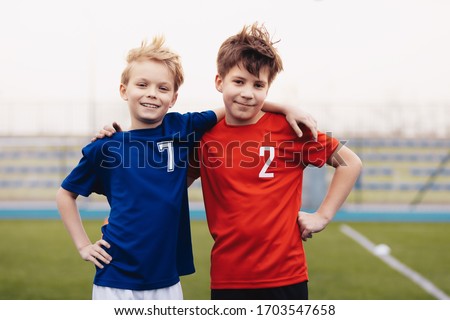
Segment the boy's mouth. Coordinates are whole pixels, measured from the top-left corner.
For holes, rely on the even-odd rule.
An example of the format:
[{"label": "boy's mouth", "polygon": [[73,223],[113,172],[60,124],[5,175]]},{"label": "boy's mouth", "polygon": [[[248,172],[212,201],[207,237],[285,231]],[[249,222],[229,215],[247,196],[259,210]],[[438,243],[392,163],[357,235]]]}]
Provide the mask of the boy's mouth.
[{"label": "boy's mouth", "polygon": [[159,106],[154,104],[146,103],[140,103],[140,105],[146,108],[150,108],[154,109],[159,108]]},{"label": "boy's mouth", "polygon": [[236,101],[235,101],[236,104],[246,107],[253,107],[256,105],[243,103]]}]

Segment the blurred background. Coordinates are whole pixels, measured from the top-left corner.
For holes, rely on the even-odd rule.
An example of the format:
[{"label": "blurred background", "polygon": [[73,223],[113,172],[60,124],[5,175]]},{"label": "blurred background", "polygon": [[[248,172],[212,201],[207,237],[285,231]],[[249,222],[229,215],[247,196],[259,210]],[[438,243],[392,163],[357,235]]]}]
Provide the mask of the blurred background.
[{"label": "blurred background", "polygon": [[[244,26],[257,21],[266,25],[283,59],[284,69],[270,88],[269,100],[298,106],[317,118],[320,129],[343,141],[360,156],[364,164],[363,172],[346,204],[336,217],[336,221],[450,222],[450,19],[450,2],[443,0],[300,0],[200,1],[99,0],[95,1],[18,0],[1,2],[0,18],[0,219],[0,227],[10,219],[58,219],[54,198],[60,183],[81,158],[81,149],[100,128],[117,120],[125,129],[129,123],[127,104],[119,97],[119,83],[128,50],[140,45],[141,41],[161,34],[166,37],[166,44],[182,56],[186,83],[180,88],[178,101],[171,111],[183,112],[208,110],[222,105],[221,96],[214,87],[216,53],[221,43]],[[314,210],[321,201],[330,176],[329,168],[316,169],[308,168],[305,174],[303,209]],[[109,213],[105,200],[96,195],[79,200],[83,218],[102,219]],[[197,181],[190,191],[192,218],[202,220],[204,216],[200,185]],[[13,269],[0,263],[0,272]],[[10,294],[0,291],[0,298]]]},{"label": "blurred background", "polygon": [[[360,155],[364,162],[364,171],[349,204],[450,204],[450,168],[447,163],[450,146],[450,41],[450,4],[446,1],[405,0],[387,1],[326,0],[282,1],[231,1],[224,3],[197,0],[161,2],[149,1],[40,1],[20,0],[4,3],[0,15],[0,71],[0,201],[19,201],[22,205],[29,201],[52,201],[61,180],[79,160],[81,147],[89,142],[90,137],[106,124],[117,121],[126,128],[129,122],[128,110],[118,93],[120,75],[125,65],[125,57],[129,49],[140,45],[141,41],[160,34],[165,34],[167,45],[182,55],[186,78],[173,111],[183,112],[205,110],[221,106],[221,97],[214,87],[216,53],[222,41],[243,27],[256,21],[264,23],[271,34],[284,61],[284,69],[269,91],[269,100],[298,106],[314,115],[321,129],[344,141]],[[313,208],[321,196],[320,188],[305,195],[304,204]],[[326,170],[310,171],[316,181],[326,182]],[[199,200],[198,192],[193,191],[193,200]]]}]

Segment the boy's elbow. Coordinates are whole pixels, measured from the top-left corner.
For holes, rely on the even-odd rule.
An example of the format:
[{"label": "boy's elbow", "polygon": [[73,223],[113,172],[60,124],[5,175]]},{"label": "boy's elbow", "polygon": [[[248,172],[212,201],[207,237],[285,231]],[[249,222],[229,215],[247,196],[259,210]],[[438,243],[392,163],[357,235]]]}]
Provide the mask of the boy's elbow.
[{"label": "boy's elbow", "polygon": [[62,188],[60,187],[57,191],[55,197],[57,203],[61,198],[62,194]]},{"label": "boy's elbow", "polygon": [[358,175],[360,174],[363,168],[363,164],[362,161],[359,156],[355,154],[354,156],[353,165],[355,169],[356,172],[357,170]]},{"label": "boy's elbow", "polygon": [[77,197],[77,195],[64,189],[65,188],[60,187],[57,191],[56,196],[56,200],[57,204],[59,204],[68,200],[69,199],[73,199],[74,201]]},{"label": "boy's elbow", "polygon": [[363,165],[361,160],[359,156],[354,152],[348,148],[344,146],[338,151],[338,152],[336,157],[332,157],[332,159],[331,166],[332,164],[335,168],[344,167],[350,169],[354,172],[358,174],[362,171]]},{"label": "boy's elbow", "polygon": [[362,162],[359,156],[352,152],[351,157],[350,156],[348,160],[347,158],[347,165],[349,169],[351,169],[352,172],[355,177],[357,177],[361,174],[363,166]]},{"label": "boy's elbow", "polygon": [[57,190],[56,195],[56,200],[57,202],[62,200],[67,194],[67,191],[61,187]]}]

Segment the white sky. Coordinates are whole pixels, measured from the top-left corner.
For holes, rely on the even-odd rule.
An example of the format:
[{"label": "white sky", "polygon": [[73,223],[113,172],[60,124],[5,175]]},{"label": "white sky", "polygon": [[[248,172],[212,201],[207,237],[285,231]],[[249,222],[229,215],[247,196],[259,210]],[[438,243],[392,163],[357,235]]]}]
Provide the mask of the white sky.
[{"label": "white sky", "polygon": [[[0,133],[13,134],[19,131],[52,132],[52,127],[68,127],[67,121],[77,122],[81,132],[90,126],[98,128],[110,120],[103,115],[89,118],[89,100],[100,104],[122,104],[118,92],[120,74],[124,66],[124,59],[129,49],[138,46],[143,39],[150,39],[157,34],[165,34],[168,46],[182,55],[186,79],[180,90],[180,96],[174,111],[202,110],[221,104],[221,96],[214,90],[215,58],[220,44],[229,36],[239,31],[243,25],[256,21],[263,22],[276,39],[280,39],[278,48],[284,62],[285,70],[273,83],[269,96],[270,100],[300,105],[314,114],[314,109],[307,108],[321,103],[358,105],[360,103],[410,105],[449,104],[450,98],[450,0],[232,0],[224,1],[178,0],[166,1],[136,0],[119,1],[111,0],[3,0],[0,9]],[[111,112],[116,118],[128,116],[125,103],[123,113]]]}]

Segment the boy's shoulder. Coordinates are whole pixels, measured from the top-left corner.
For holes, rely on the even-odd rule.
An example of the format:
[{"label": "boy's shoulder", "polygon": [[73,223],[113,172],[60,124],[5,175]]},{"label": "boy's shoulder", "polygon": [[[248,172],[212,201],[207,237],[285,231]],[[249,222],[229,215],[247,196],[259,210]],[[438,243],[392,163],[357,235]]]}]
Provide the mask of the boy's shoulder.
[{"label": "boy's shoulder", "polygon": [[112,140],[111,138],[107,137],[104,138],[96,140],[87,144],[82,148],[82,152],[83,156],[87,157],[91,157],[93,155],[97,154],[102,148],[105,144]]},{"label": "boy's shoulder", "polygon": [[270,112],[265,112],[265,118],[268,119],[273,122],[277,122],[281,124],[288,124],[287,119],[286,121],[286,116],[282,114],[278,113]]},{"label": "boy's shoulder", "polygon": [[296,137],[295,133],[291,128],[284,115],[282,115],[275,113],[266,112],[256,123],[252,124],[240,125],[228,124],[225,118],[221,119],[216,125],[203,136],[203,141],[216,140],[222,140],[237,139],[241,140],[250,139],[256,139],[256,137],[271,133],[282,134],[285,139],[295,139]]},{"label": "boy's shoulder", "polygon": [[275,130],[284,131],[292,140],[300,142],[304,142],[313,141],[313,134],[311,130],[306,125],[302,123],[298,123],[298,127],[299,126],[303,134],[301,138],[299,138],[292,127],[287,120],[285,115],[277,113],[267,112],[266,115],[268,115],[267,127],[271,129],[271,130]]}]

